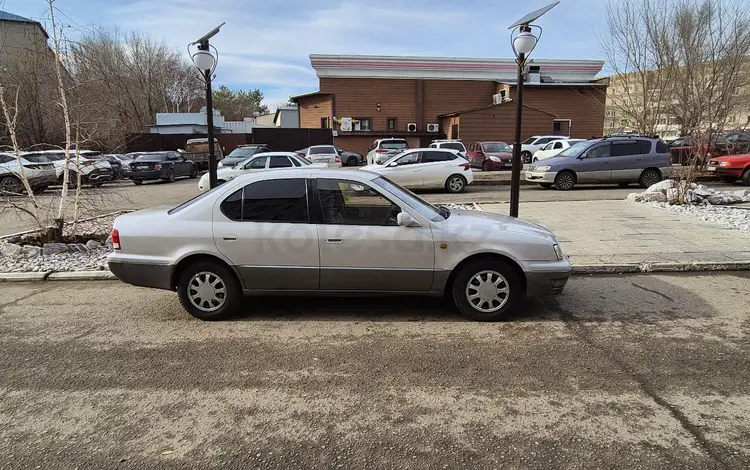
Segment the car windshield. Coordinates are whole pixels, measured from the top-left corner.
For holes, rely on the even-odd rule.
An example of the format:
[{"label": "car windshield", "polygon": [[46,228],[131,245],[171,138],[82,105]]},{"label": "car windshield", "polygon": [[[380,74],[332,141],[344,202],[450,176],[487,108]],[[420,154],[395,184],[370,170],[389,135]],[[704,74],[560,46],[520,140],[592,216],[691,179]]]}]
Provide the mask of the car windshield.
[{"label": "car windshield", "polygon": [[[28,155],[22,155],[22,158],[30,162],[35,163],[45,163],[50,161],[45,155],[35,154],[30,154]],[[15,155],[13,155],[14,157],[15,159]]]},{"label": "car windshield", "polygon": [[258,152],[261,147],[238,147],[228,154],[226,158],[242,158],[251,156]]},{"label": "car windshield", "polygon": [[509,145],[503,142],[497,142],[495,143],[488,143],[483,145],[484,151],[490,153],[501,153],[503,152],[508,153],[513,152]]},{"label": "car windshield", "polygon": [[195,203],[209,195],[219,189],[224,189],[223,185],[218,185],[212,188],[207,191],[200,194],[169,210],[167,213],[171,215]]},{"label": "car windshield", "polygon": [[382,149],[393,150],[400,150],[408,148],[407,142],[403,141],[383,141],[380,145],[381,150]]},{"label": "car windshield", "polygon": [[591,144],[591,143],[587,141],[583,141],[574,144],[568,148],[556,155],[559,157],[577,157],[583,153]]},{"label": "car windshield", "polygon": [[310,165],[313,163],[304,158],[301,158],[295,155],[290,155],[290,159],[291,158],[295,161],[300,163],[304,166],[305,165]]},{"label": "car windshield", "polygon": [[531,144],[536,140],[539,138],[535,136],[533,137],[531,137],[522,142],[522,145]]},{"label": "car windshield", "polygon": [[373,180],[374,183],[390,192],[405,202],[423,216],[432,221],[437,222],[445,220],[451,213],[446,209],[442,210],[426,201],[421,198],[407,189],[395,183],[383,176],[381,176]]}]

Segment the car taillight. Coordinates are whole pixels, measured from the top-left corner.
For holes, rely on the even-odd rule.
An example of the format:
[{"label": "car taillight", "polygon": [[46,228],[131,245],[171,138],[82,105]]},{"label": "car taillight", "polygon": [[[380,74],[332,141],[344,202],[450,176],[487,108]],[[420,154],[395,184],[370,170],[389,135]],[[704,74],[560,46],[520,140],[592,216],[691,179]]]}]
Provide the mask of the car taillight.
[{"label": "car taillight", "polygon": [[673,163],[673,159],[671,155],[668,158],[668,165],[672,165]]},{"label": "car taillight", "polygon": [[155,169],[162,169],[162,164],[160,163],[156,163],[154,166]]},{"label": "car taillight", "polygon": [[111,235],[112,243],[113,247],[116,251],[121,249],[120,242],[119,233],[117,229],[113,229]]},{"label": "car taillight", "polygon": [[462,166],[464,169],[464,171],[470,170],[471,168],[471,167],[470,163],[466,163],[459,165]]},{"label": "car taillight", "polygon": [[338,156],[336,156],[335,159],[335,163],[341,163],[341,158]]},{"label": "car taillight", "polygon": [[307,159],[307,160],[312,162],[313,161],[311,156],[304,157]]},{"label": "car taillight", "polygon": [[385,153],[389,152],[385,149],[377,149],[376,152],[377,153],[382,154],[380,153]]}]

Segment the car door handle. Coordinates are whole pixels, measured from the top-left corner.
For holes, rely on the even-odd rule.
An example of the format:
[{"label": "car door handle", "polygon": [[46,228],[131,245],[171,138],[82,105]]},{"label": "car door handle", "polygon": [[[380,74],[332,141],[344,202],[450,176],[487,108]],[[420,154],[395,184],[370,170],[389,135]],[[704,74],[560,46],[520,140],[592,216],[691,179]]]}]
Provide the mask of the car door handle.
[{"label": "car door handle", "polygon": [[327,238],[325,241],[330,244],[338,244],[343,243],[343,239],[341,238]]},{"label": "car door handle", "polygon": [[236,235],[225,235],[221,238],[225,241],[233,242],[238,240]]}]

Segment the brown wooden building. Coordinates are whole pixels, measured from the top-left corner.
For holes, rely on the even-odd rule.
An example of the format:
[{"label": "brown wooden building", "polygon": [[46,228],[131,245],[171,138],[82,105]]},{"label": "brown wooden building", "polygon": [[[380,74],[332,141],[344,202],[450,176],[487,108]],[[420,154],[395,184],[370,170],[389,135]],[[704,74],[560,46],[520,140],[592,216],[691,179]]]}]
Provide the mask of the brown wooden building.
[{"label": "brown wooden building", "polygon": [[[427,145],[436,138],[460,138],[466,142],[478,140],[501,140],[512,142],[515,123],[515,106],[510,104],[515,96],[516,66],[514,60],[404,57],[311,55],[311,63],[319,78],[319,91],[294,97],[300,108],[300,126],[304,128],[332,128],[335,144],[347,150],[362,152],[378,137],[406,137],[412,147]],[[537,134],[558,134],[584,138],[603,135],[606,82],[595,81],[595,76],[604,64],[600,61],[536,60],[532,63],[524,89],[524,118],[522,139]]]}]

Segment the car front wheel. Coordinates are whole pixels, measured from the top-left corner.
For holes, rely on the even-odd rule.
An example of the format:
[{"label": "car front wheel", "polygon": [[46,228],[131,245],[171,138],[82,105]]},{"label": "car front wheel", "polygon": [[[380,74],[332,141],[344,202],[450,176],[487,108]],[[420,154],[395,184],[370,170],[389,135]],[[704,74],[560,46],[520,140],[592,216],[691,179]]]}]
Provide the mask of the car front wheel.
[{"label": "car front wheel", "polygon": [[206,261],[201,261],[190,266],[181,273],[177,287],[178,293],[182,306],[193,316],[199,319],[209,321],[224,319],[231,315],[239,308],[242,292],[234,275],[226,268],[217,263]]},{"label": "car front wheel", "polygon": [[554,181],[554,185],[556,189],[563,191],[572,189],[574,187],[576,180],[575,176],[572,172],[568,171],[564,171],[557,174]]},{"label": "car front wheel", "polygon": [[512,309],[522,296],[522,282],[517,273],[509,263],[503,260],[488,257],[475,260],[462,267],[456,276],[452,288],[453,299],[461,312],[472,319],[480,321],[494,321],[502,319],[508,311]]}]

